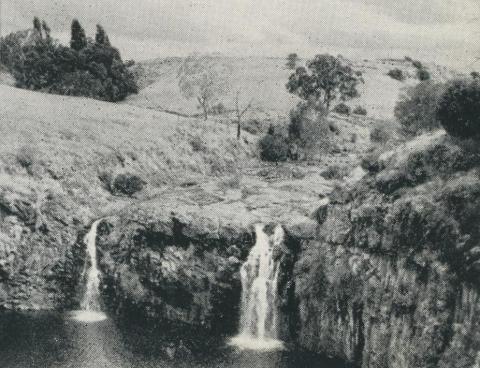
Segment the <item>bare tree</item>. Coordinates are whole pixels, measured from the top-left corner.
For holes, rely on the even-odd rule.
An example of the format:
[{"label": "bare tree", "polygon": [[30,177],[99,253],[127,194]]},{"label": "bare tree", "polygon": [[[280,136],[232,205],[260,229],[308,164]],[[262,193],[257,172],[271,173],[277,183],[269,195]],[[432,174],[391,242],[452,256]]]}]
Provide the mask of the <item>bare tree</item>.
[{"label": "bare tree", "polygon": [[208,120],[208,115],[212,106],[220,97],[228,92],[230,87],[228,77],[231,69],[226,65],[220,62],[219,58],[208,55],[200,55],[196,54],[187,57],[178,72],[179,84],[180,91],[185,98],[190,99],[195,98],[203,112],[205,120]]},{"label": "bare tree", "polygon": [[235,98],[235,112],[237,127],[237,139],[240,139],[241,135],[241,122],[243,117],[248,110],[252,108],[253,103],[253,99],[250,100],[243,108],[241,107],[240,96],[240,91],[237,91]]}]

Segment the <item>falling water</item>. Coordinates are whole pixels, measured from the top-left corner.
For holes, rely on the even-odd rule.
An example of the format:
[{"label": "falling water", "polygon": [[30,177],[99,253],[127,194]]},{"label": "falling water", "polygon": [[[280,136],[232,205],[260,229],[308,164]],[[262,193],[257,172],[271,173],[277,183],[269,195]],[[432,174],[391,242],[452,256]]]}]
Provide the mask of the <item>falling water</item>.
[{"label": "falling water", "polygon": [[74,313],[74,318],[84,322],[94,322],[106,319],[106,315],[101,311],[99,287],[100,283],[100,272],[98,268],[97,259],[96,239],[98,226],[101,220],[97,220],[93,224],[90,230],[84,239],[84,241],[87,247],[87,253],[89,257],[90,263],[89,269],[85,271],[87,279],[86,290],[82,301],[81,302],[81,310]]},{"label": "falling water", "polygon": [[276,226],[273,236],[268,236],[264,230],[264,225],[258,224],[256,228],[256,242],[240,271],[242,283],[242,294],[241,317],[240,334],[231,340],[231,344],[244,349],[269,350],[282,348],[283,344],[278,338],[278,315],[277,304],[279,265],[273,258],[273,250],[282,244],[284,239],[284,233],[281,226]]}]

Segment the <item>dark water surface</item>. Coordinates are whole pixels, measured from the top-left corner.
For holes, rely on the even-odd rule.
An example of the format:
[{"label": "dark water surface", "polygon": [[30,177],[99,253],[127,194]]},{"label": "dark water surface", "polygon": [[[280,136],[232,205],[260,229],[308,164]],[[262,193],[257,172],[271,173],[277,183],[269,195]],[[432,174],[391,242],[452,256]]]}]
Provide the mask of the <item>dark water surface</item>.
[{"label": "dark water surface", "polygon": [[78,322],[70,318],[68,314],[35,312],[37,313],[0,313],[0,368],[135,368],[183,368],[228,368],[344,368],[345,365],[295,351],[283,351],[265,352],[243,351],[227,346],[226,341],[220,341],[212,348],[196,354],[182,353],[181,349],[169,347],[159,335],[147,331],[142,327],[120,328],[110,319],[93,323]]}]

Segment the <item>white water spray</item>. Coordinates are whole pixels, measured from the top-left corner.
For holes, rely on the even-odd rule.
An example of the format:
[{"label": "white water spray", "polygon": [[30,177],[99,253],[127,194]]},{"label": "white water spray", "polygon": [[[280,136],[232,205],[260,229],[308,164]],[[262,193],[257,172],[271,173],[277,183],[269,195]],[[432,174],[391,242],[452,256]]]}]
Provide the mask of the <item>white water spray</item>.
[{"label": "white water spray", "polygon": [[96,251],[97,253],[96,244],[97,230],[99,223],[103,220],[96,220],[93,224],[90,230],[83,240],[87,246],[87,251],[90,261],[90,267],[84,271],[87,278],[86,289],[85,294],[81,303],[81,310],[74,312],[74,319],[84,322],[95,322],[103,320],[107,318],[105,314],[101,311],[99,285],[100,287],[100,272],[98,268]]},{"label": "white water spray", "polygon": [[268,236],[264,231],[264,225],[258,224],[256,228],[256,242],[240,271],[242,283],[242,296],[241,315],[240,334],[231,340],[231,344],[243,349],[262,350],[270,350],[283,348],[283,344],[278,338],[278,310],[277,305],[279,265],[273,258],[273,250],[284,242],[284,232],[281,226],[276,226],[273,236]]}]

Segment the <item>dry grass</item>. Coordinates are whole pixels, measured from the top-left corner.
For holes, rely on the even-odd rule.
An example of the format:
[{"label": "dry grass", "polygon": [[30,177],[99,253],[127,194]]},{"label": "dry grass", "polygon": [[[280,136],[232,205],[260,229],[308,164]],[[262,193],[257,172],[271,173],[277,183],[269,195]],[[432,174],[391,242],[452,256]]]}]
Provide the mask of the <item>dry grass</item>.
[{"label": "dry grass", "polygon": [[[4,185],[25,182],[24,176],[35,167],[35,181],[58,181],[66,194],[81,198],[81,202],[88,202],[90,198],[98,200],[110,200],[101,174],[115,175],[128,172],[138,175],[147,182],[147,191],[159,186],[178,183],[192,177],[208,177],[234,171],[240,166],[247,164],[252,157],[255,144],[246,144],[235,139],[235,127],[211,121],[198,121],[146,109],[125,105],[113,104],[82,98],[74,98],[36,93],[0,85],[0,99],[4,102],[0,116],[0,191]],[[192,139],[197,142],[201,140],[201,149],[191,143]],[[255,138],[249,136],[249,141],[255,142]]]}]

